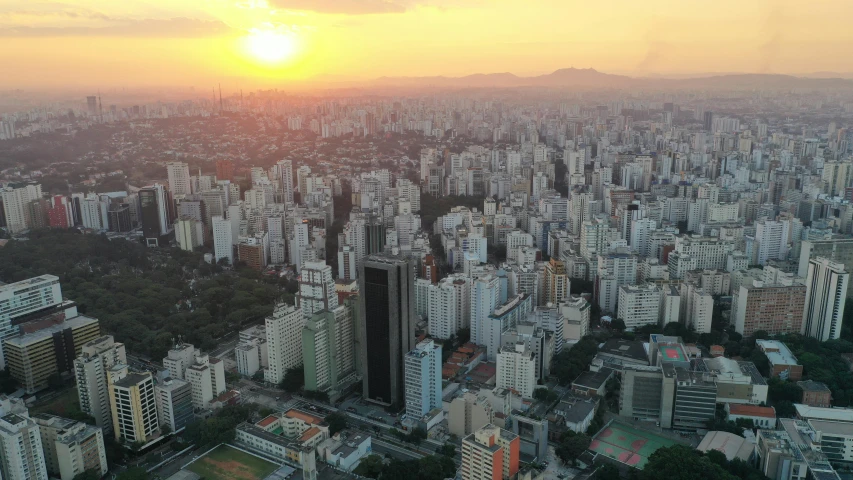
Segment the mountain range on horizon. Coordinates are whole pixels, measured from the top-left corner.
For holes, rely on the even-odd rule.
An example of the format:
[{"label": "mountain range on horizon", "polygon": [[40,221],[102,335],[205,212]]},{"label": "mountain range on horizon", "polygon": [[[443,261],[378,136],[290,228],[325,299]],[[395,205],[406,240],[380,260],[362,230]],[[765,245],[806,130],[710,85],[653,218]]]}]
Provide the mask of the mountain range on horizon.
[{"label": "mountain range on horizon", "polygon": [[637,77],[600,72],[592,68],[580,69],[571,67],[560,69],[548,74],[532,76],[520,76],[509,72],[495,73],[480,73],[457,77],[449,76],[385,76],[373,79],[357,79],[334,75],[315,76],[314,81],[328,83],[330,87],[356,87],[360,86],[391,87],[483,88],[547,87],[552,88],[569,87],[614,89],[644,87],[659,87],[664,84],[679,88],[853,88],[853,74],[843,74],[831,72],[819,72],[800,76],[794,75],[763,73],[731,73],[684,75],[658,75]]}]

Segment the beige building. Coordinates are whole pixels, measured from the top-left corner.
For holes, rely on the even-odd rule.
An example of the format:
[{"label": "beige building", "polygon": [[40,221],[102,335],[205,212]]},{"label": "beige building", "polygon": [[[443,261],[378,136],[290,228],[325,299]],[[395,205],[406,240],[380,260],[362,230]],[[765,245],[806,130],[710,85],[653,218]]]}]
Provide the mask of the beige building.
[{"label": "beige building", "polygon": [[96,425],[104,429],[112,425],[108,390],[107,371],[115,365],[127,363],[126,353],[124,344],[115,342],[112,336],[106,335],[97,338],[83,345],[81,353],[74,361],[74,369],[81,411],[95,418]]},{"label": "beige building", "polygon": [[494,421],[494,412],[490,404],[486,398],[479,398],[478,395],[472,392],[466,392],[461,396],[456,398],[450,403],[448,415],[448,423],[450,433],[461,438],[474,432]]},{"label": "beige building", "polygon": [[126,365],[118,365],[112,368],[108,377],[110,384],[110,401],[112,412],[114,435],[117,440],[124,440],[129,443],[142,442],[148,442],[159,434],[159,425],[154,388],[153,378],[150,372],[140,373],[128,373]]},{"label": "beige building", "polygon": [[33,393],[48,387],[48,380],[53,374],[72,371],[74,359],[81,353],[82,346],[100,335],[99,323],[97,319],[80,315],[65,320],[65,314],[58,314],[20,325],[20,333],[3,341],[6,364],[11,376],[17,380],[28,393]]},{"label": "beige building", "polygon": [[63,480],[72,480],[75,476],[87,471],[94,471],[100,476],[105,475],[108,470],[102,430],[95,426],[45,413],[41,413],[32,417],[38,425],[48,473]]}]

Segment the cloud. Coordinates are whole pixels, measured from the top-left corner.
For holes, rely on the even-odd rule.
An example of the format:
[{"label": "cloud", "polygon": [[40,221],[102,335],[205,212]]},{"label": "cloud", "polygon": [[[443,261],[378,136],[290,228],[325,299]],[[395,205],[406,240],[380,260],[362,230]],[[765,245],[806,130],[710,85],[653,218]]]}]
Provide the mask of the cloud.
[{"label": "cloud", "polygon": [[306,10],[320,13],[357,15],[362,14],[401,13],[417,4],[416,0],[268,0],[271,6],[293,10]]},{"label": "cloud", "polygon": [[0,37],[58,37],[81,36],[130,37],[192,38],[199,37],[209,37],[223,35],[233,31],[229,26],[219,20],[205,20],[181,17],[168,19],[116,20],[113,25],[98,27],[77,26],[73,27],[40,27],[18,26],[0,26]]}]

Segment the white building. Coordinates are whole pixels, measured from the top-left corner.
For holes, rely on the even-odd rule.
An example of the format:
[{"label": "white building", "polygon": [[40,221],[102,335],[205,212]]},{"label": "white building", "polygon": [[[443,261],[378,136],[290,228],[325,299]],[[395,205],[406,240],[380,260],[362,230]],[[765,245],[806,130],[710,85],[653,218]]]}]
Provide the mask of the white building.
[{"label": "white building", "polygon": [[691,313],[688,326],[692,326],[697,333],[710,333],[714,306],[714,300],[712,295],[701,288],[691,290]]},{"label": "white building", "polygon": [[188,165],[186,163],[178,162],[169,162],[166,166],[167,169],[169,189],[173,196],[178,195],[188,195],[192,194],[190,177]]},{"label": "white building", "polygon": [[265,371],[265,381],[277,384],[283,380],[287,370],[302,365],[302,342],[301,333],[304,322],[301,310],[292,305],[281,303],[276,305],[272,316],[266,318],[266,330],[269,368]]},{"label": "white building", "polygon": [[590,326],[591,305],[583,297],[575,296],[570,296],[557,306],[562,314],[565,323],[563,331],[565,342],[576,342],[588,334]]},{"label": "white building", "polygon": [[106,335],[82,345],[80,356],[74,360],[74,369],[80,407],[81,411],[93,417],[98,427],[105,429],[111,427],[111,411],[109,401],[109,390],[107,373],[115,364],[127,364],[126,352],[124,344],[115,342],[112,336]]},{"label": "white building", "polygon": [[492,314],[499,304],[500,298],[500,290],[499,279],[494,275],[489,274],[474,279],[471,288],[471,316],[470,320],[471,330],[471,341],[480,345],[488,343],[484,337],[483,325],[489,316]]},{"label": "white building", "polygon": [[789,234],[788,230],[790,226],[789,222],[779,221],[766,221],[756,221],[755,228],[755,242],[758,248],[754,248],[754,262],[763,266],[769,259],[784,260],[787,258],[788,250],[787,241]]},{"label": "white building", "polygon": [[297,304],[302,311],[304,319],[309,319],[316,313],[325,310],[331,311],[338,307],[338,299],[335,290],[335,283],[331,267],[322,262],[304,262],[298,278],[299,290],[296,297]]},{"label": "white building", "polygon": [[471,300],[471,279],[463,275],[455,274],[444,278],[437,284],[430,284],[426,287],[427,297],[427,307],[428,331],[432,337],[442,339],[449,338],[463,328],[467,328],[470,324]]},{"label": "white building", "polygon": [[660,317],[660,307],[661,291],[657,286],[649,284],[639,286],[624,285],[619,288],[619,297],[617,318],[623,320],[627,330],[632,330],[645,325],[654,324],[658,324]]},{"label": "white building", "polygon": [[198,220],[190,218],[180,218],[175,225],[175,235],[179,248],[185,251],[193,251],[196,247],[201,246],[204,242],[204,226],[202,222]]},{"label": "white building", "polygon": [[840,338],[849,279],[849,275],[842,264],[836,263],[822,257],[809,260],[806,281],[806,292],[805,307],[803,315],[802,334],[815,338],[821,341]]},{"label": "white building", "polygon": [[101,476],[107,475],[108,469],[102,430],[98,427],[48,414],[43,413],[32,416],[38,426],[44,453],[46,467],[49,474],[62,480],[73,480],[75,476],[79,475],[87,471],[92,471]]},{"label": "white building", "polygon": [[426,339],[416,345],[414,349],[406,354],[404,361],[406,408],[407,414],[417,420],[421,419],[434,409],[442,407],[442,346],[431,339]]},{"label": "white building", "polygon": [[535,353],[527,348],[524,343],[504,345],[500,349],[497,356],[496,387],[501,388],[515,389],[523,398],[532,398],[533,391],[536,385],[536,376]]},{"label": "white building", "polygon": [[[2,345],[2,340],[18,332],[18,328],[13,325],[13,320],[58,306],[63,302],[60,284],[58,277],[51,275],[42,275],[10,284],[0,285],[0,345]],[[0,368],[6,368],[4,355],[0,346]]]},{"label": "white building", "polygon": [[39,427],[34,420],[30,418],[24,413],[10,413],[0,417],[0,448],[2,452],[0,456],[0,477],[8,479],[35,480],[47,480],[48,476],[41,437],[39,433]]},{"label": "white building", "polygon": [[234,237],[232,229],[232,222],[220,216],[214,216],[212,219],[212,225],[214,248],[214,256],[216,263],[223,259],[227,259],[228,265],[234,265],[234,260],[233,243]]},{"label": "white building", "polygon": [[226,387],[225,383],[224,366],[224,362],[217,358],[211,358],[207,355],[201,355],[197,354],[192,365],[187,368],[185,374],[185,380],[190,383],[191,387],[193,408],[198,409],[207,409],[211,401],[225,391]]}]

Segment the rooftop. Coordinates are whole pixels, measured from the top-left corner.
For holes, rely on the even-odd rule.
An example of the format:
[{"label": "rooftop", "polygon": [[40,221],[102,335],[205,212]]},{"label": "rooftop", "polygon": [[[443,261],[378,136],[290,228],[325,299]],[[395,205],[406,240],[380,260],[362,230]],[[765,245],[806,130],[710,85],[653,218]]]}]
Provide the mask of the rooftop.
[{"label": "rooftop", "polygon": [[757,340],[756,343],[765,354],[772,365],[798,365],[798,361],[793,354],[784,343],[774,340]]},{"label": "rooftop", "polygon": [[804,381],[798,381],[797,385],[803,389],[803,391],[816,392],[828,392],[832,391],[823,383],[811,380],[806,380]]},{"label": "rooftop", "polygon": [[804,419],[808,419],[829,420],[853,423],[853,409],[841,408],[834,408],[814,407],[803,404],[794,404],[795,409],[798,417]]},{"label": "rooftop", "polygon": [[776,418],[776,413],[774,407],[765,407],[753,405],[737,404],[728,404],[729,412],[732,415],[747,416],[771,418]]}]

